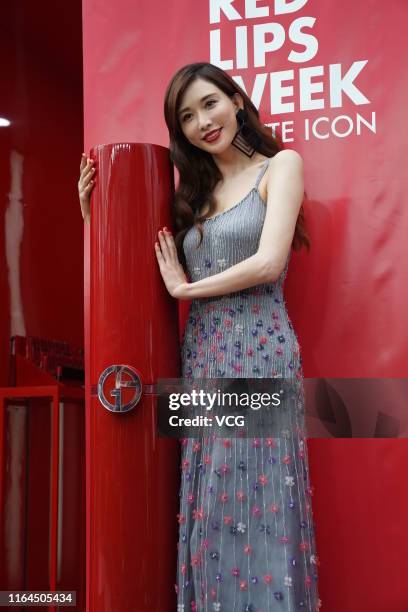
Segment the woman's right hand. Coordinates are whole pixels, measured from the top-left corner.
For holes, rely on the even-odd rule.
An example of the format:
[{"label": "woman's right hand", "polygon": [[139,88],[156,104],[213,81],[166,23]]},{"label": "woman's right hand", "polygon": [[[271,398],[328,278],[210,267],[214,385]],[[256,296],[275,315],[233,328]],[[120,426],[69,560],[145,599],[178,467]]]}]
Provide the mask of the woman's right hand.
[{"label": "woman's right hand", "polygon": [[90,200],[91,192],[95,184],[94,178],[95,174],[94,161],[90,159],[83,153],[81,157],[80,170],[80,177],[78,183],[78,190],[81,209],[84,221],[89,223],[90,215]]}]

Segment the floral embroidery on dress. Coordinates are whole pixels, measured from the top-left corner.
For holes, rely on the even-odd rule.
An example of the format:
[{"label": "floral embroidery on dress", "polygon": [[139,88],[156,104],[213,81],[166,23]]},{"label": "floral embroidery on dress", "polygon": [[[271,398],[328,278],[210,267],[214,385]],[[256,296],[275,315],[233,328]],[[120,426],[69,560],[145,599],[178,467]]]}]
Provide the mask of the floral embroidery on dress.
[{"label": "floral embroidery on dress", "polygon": [[[318,612],[321,605],[317,588],[317,571],[319,560],[314,544],[311,499],[314,491],[309,481],[304,426],[304,405],[301,397],[293,413],[281,414],[275,430],[257,438],[219,438],[210,434],[201,439],[185,438],[182,444],[180,507],[177,517],[179,532],[177,580],[177,612],[266,612],[270,610]],[[202,378],[292,378],[302,384],[302,359],[297,338],[285,307],[283,288],[289,258],[278,280],[231,293],[192,301],[181,346],[183,377],[190,380]],[[257,251],[265,214],[265,203],[257,196],[257,190],[253,190],[238,206],[203,223],[203,243],[197,248],[197,230],[192,228],[186,233],[183,244],[188,269],[193,281],[223,272]]]}]

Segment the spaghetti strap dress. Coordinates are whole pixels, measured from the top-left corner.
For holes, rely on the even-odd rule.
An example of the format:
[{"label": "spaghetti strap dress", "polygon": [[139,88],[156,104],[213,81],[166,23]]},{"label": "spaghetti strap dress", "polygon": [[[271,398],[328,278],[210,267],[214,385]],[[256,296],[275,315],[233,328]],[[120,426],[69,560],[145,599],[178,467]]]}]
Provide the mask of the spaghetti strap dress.
[{"label": "spaghetti strap dress", "polygon": [[[310,485],[304,419],[303,378],[299,345],[285,306],[283,288],[290,255],[278,280],[225,295],[192,300],[181,345],[182,375],[185,379],[214,378],[290,378],[296,380],[300,390],[295,408],[290,411],[281,430],[272,432],[271,437],[249,438],[229,438],[210,435],[199,438],[182,439],[181,472],[177,577],[177,612],[257,612],[306,610],[314,612],[322,606],[318,594],[318,567],[311,499],[313,489]],[[183,246],[191,282],[222,272],[257,252],[267,207],[257,188],[269,162],[266,158],[254,186],[246,196],[232,207],[204,221],[202,242],[198,249],[199,232],[194,226],[185,235]]]}]

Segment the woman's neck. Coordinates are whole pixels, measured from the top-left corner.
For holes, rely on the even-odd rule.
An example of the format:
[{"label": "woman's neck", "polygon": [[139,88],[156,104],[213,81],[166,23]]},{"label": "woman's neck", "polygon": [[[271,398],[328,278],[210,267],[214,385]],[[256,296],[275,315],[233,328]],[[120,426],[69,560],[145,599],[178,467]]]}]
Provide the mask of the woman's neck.
[{"label": "woman's neck", "polygon": [[256,165],[265,159],[263,155],[256,151],[251,159],[237,150],[235,147],[231,146],[222,153],[218,155],[212,155],[214,161],[221,173],[224,180],[232,179],[251,166]]}]

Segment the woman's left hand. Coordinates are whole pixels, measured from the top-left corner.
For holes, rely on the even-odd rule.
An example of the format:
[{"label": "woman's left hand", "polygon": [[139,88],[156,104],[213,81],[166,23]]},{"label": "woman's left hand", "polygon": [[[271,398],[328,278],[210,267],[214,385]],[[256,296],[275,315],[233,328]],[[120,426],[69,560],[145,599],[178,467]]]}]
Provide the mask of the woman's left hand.
[{"label": "woman's left hand", "polygon": [[188,284],[183,268],[179,262],[175,243],[171,232],[165,227],[158,232],[159,242],[155,242],[155,250],[161,274],[167,289],[171,296],[178,299],[187,299],[186,295],[186,291]]}]

